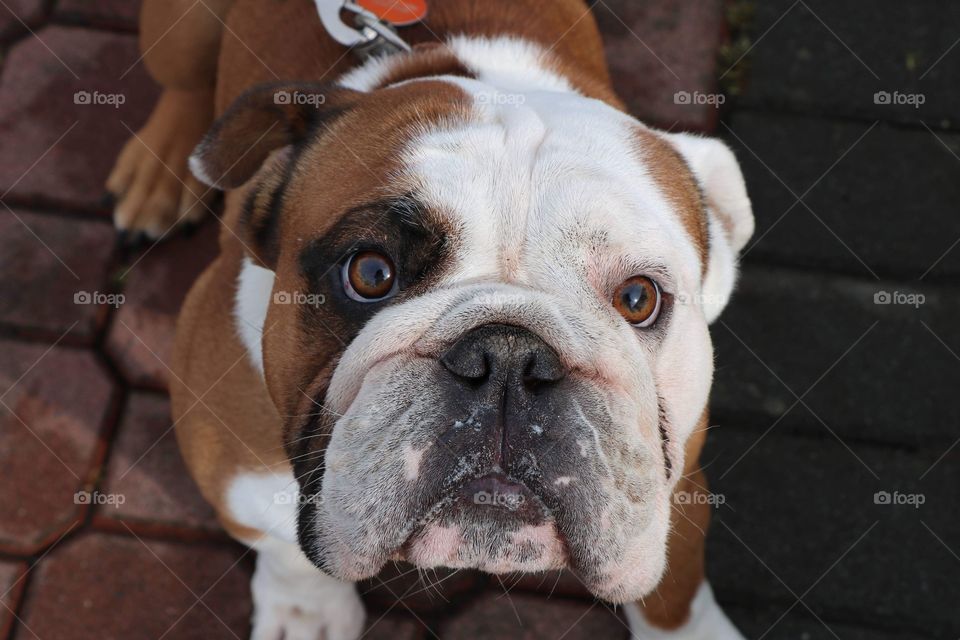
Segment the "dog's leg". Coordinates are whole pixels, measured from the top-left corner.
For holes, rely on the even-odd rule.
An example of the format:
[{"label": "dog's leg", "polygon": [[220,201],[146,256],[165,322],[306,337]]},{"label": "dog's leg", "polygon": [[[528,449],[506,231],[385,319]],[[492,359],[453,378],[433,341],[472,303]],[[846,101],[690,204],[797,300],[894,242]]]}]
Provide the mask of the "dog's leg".
[{"label": "dog's leg", "polygon": [[354,584],[342,582],[324,574],[307,559],[298,546],[271,536],[264,536],[252,545],[258,553],[255,572],[251,584],[254,608],[252,640],[356,640],[362,633],[365,620],[364,608]]},{"label": "dog's leg", "polygon": [[127,142],[106,182],[106,189],[116,200],[114,219],[117,229],[144,233],[156,239],[176,223],[199,220],[214,194],[190,175],[187,165],[188,156],[212,122],[217,63],[224,18],[234,0],[205,0],[199,3],[188,0],[145,0],[141,12],[141,47],[145,64],[153,77],[163,86],[163,92],[145,126]]},{"label": "dog's leg", "polygon": [[736,629],[716,602],[704,572],[706,534],[709,524],[712,506],[706,478],[699,464],[700,451],[705,438],[708,421],[705,415],[695,433],[687,443],[685,455],[687,462],[683,477],[674,491],[672,503],[671,532],[668,544],[668,567],[656,591],[645,598],[643,603],[625,605],[625,612],[634,640],[743,640],[743,635]]}]

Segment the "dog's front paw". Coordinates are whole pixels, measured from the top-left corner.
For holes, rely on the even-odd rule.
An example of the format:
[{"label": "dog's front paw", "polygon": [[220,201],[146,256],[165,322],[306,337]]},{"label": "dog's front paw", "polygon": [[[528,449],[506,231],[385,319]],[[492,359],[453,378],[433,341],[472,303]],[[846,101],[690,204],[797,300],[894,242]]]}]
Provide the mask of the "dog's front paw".
[{"label": "dog's front paw", "polygon": [[320,597],[307,608],[301,603],[294,603],[279,594],[266,594],[259,598],[254,616],[252,640],[355,640],[360,637],[364,626],[365,615],[362,603],[351,584],[349,593],[339,597],[331,597],[332,593]]},{"label": "dog's front paw", "polygon": [[115,199],[114,222],[118,230],[132,234],[144,234],[153,240],[164,235],[175,225],[196,222],[203,216],[216,192],[201,183],[188,172],[187,158],[210,124],[213,110],[213,93],[208,90],[186,91],[168,89],[164,91],[145,126],[131,137],[121,152],[106,182],[106,190]]},{"label": "dog's front paw", "polygon": [[355,640],[361,636],[365,621],[364,607],[353,584],[341,582],[324,574],[308,563],[296,547],[292,547],[289,552],[261,551],[258,556],[257,565],[251,585],[254,603],[252,640]]},{"label": "dog's front paw", "polygon": [[635,603],[624,604],[624,612],[629,623],[632,640],[745,640],[743,636],[726,615],[715,600],[710,585],[704,580],[690,605],[690,612],[688,620],[678,628],[669,630],[657,628],[650,624]]}]

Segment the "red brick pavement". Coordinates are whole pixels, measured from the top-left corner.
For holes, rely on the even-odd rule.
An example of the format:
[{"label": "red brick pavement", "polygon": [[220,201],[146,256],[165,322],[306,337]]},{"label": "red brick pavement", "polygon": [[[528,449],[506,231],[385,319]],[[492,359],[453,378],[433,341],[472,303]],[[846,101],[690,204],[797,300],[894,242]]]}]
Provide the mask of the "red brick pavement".
[{"label": "red brick pavement", "polygon": [[[165,638],[243,638],[248,632],[250,605],[248,587],[253,555],[226,539],[187,475],[176,452],[164,390],[176,312],[194,277],[213,256],[217,224],[211,220],[192,237],[177,239],[123,259],[114,249],[107,213],[100,202],[102,181],[122,143],[143,121],[157,92],[138,62],[134,0],[6,0],[23,22],[0,10],[0,41],[3,51],[0,97],[0,189],[5,207],[0,207],[0,270],[8,276],[0,284],[0,470],[0,638]],[[595,603],[571,576],[510,577],[501,581],[470,572],[421,575],[393,567],[360,587],[370,611],[370,638],[559,638],[626,638],[624,622],[603,604]],[[599,0],[594,8],[605,34],[616,85],[637,115],[662,126],[709,131],[716,119],[712,108],[674,103],[675,91],[713,92],[714,55],[722,37],[720,2]],[[121,106],[82,104],[77,92],[123,96]]]}]

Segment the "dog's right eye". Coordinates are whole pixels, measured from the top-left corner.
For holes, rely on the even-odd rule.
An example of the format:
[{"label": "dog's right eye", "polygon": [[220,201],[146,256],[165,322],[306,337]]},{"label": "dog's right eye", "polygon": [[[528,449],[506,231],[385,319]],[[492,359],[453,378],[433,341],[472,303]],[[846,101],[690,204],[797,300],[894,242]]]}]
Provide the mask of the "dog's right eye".
[{"label": "dog's right eye", "polygon": [[352,255],[342,267],[342,279],[345,292],[351,299],[361,302],[374,302],[382,300],[394,294],[397,288],[397,282],[395,264],[389,256],[374,250],[363,250]]},{"label": "dog's right eye", "polygon": [[654,280],[644,276],[634,276],[621,284],[615,293],[612,301],[615,308],[633,327],[644,328],[652,326],[658,317],[661,307],[661,295],[660,288]]}]

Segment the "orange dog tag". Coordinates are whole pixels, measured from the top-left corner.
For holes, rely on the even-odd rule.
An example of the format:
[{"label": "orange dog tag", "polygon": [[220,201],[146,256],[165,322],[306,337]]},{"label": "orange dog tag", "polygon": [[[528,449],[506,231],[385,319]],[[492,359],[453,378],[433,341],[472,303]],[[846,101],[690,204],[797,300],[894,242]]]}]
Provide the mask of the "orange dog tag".
[{"label": "orange dog tag", "polygon": [[418,23],[424,19],[427,13],[427,0],[355,0],[356,4],[373,13],[383,20],[397,27],[407,26]]}]

